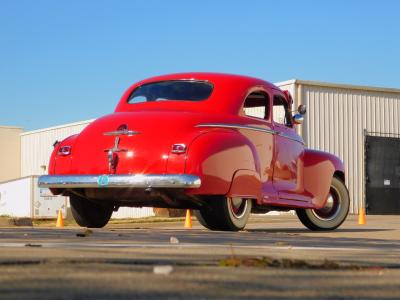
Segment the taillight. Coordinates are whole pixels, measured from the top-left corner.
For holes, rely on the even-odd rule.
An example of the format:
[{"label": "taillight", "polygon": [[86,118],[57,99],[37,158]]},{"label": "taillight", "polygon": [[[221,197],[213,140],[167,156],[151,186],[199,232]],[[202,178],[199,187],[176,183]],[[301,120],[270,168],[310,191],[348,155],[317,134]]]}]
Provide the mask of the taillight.
[{"label": "taillight", "polygon": [[186,145],[184,144],[173,144],[172,147],[171,153],[178,154],[182,154],[186,152]]},{"label": "taillight", "polygon": [[63,146],[61,147],[60,147],[57,154],[60,156],[67,156],[71,154],[71,146]]}]

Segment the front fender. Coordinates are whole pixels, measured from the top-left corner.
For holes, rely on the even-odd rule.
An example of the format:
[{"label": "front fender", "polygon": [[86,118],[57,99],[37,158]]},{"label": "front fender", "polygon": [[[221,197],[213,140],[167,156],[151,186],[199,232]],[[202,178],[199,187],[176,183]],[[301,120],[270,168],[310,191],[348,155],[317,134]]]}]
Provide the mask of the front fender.
[{"label": "front fender", "polygon": [[200,176],[202,183],[200,188],[192,191],[193,194],[213,195],[224,195],[229,192],[235,172],[239,170],[247,170],[258,173],[259,167],[259,159],[256,150],[250,141],[244,135],[232,130],[212,130],[198,136],[189,146],[185,167],[185,173]]},{"label": "front fender", "polygon": [[332,178],[336,172],[344,175],[344,166],[342,161],[337,157],[329,153],[321,151],[306,149],[304,157],[304,190],[312,195],[312,204],[314,208],[318,209],[324,206],[328,196],[332,179]]}]

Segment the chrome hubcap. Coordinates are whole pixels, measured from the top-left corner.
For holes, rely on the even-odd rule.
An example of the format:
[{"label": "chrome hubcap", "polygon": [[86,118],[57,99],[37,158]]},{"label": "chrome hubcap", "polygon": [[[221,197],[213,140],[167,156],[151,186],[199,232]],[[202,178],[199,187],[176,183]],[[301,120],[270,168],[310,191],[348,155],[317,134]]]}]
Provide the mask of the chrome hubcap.
[{"label": "chrome hubcap", "polygon": [[313,213],[318,219],[326,221],[332,220],[337,216],[340,211],[341,207],[341,199],[337,190],[333,187],[331,187],[325,206],[318,210],[314,209],[312,211]]},{"label": "chrome hubcap", "polygon": [[232,214],[235,218],[239,219],[243,217],[246,211],[247,207],[247,200],[245,199],[239,198],[233,197],[235,198],[228,198],[228,205],[230,210]]}]

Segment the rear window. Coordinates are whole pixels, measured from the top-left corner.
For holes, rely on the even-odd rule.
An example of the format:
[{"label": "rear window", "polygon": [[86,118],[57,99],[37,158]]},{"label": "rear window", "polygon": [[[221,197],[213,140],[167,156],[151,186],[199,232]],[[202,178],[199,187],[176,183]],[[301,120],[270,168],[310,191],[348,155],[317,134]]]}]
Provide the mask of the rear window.
[{"label": "rear window", "polygon": [[174,81],[165,81],[145,84],[135,89],[128,99],[128,103],[134,104],[135,103],[158,101],[176,100],[179,101],[197,101],[206,100],[212,94],[213,86],[211,83],[203,81],[185,80],[176,80]]}]

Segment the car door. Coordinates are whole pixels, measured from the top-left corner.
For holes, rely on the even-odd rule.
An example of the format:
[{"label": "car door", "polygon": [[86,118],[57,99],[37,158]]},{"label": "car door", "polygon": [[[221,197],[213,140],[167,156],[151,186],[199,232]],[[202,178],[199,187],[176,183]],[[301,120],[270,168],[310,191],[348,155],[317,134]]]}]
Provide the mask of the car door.
[{"label": "car door", "polygon": [[303,194],[304,190],[303,185],[303,167],[304,145],[302,138],[297,133],[294,127],[291,114],[290,107],[288,100],[283,93],[276,91],[273,96],[273,107],[272,112],[274,129],[276,133],[274,136],[274,157],[273,182],[274,188],[278,191],[279,201],[283,201],[290,200],[307,202],[311,199]]},{"label": "car door", "polygon": [[245,117],[247,121],[246,123],[253,128],[259,128],[262,130],[248,130],[244,131],[248,139],[251,140],[257,152],[258,162],[257,164],[261,182],[262,188],[261,194],[263,199],[268,199],[275,202],[278,198],[278,195],[273,185],[272,177],[273,173],[274,141],[274,134],[273,125],[271,121],[271,104],[272,102],[270,93],[267,88],[257,88],[250,91],[243,104],[243,110],[241,115]]}]

